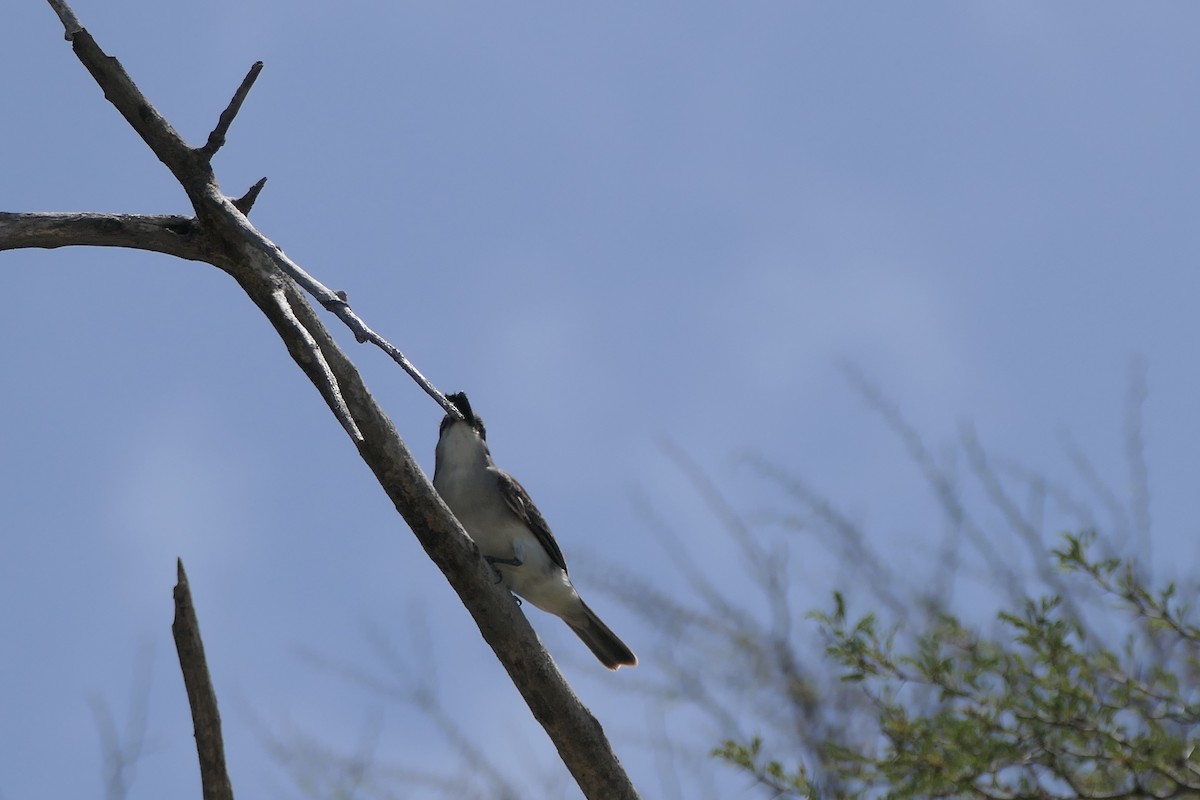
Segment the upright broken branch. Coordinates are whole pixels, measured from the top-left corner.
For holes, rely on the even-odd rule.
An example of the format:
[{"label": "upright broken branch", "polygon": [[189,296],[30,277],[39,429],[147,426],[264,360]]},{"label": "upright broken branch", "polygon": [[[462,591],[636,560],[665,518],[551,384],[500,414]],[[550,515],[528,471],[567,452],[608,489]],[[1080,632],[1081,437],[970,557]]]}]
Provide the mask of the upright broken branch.
[{"label": "upright broken branch", "polygon": [[175,617],[172,630],[191,710],[200,768],[204,800],[233,800],[232,788],[226,767],[220,717],[215,693],[205,657],[203,644],[186,574],[181,560],[177,560],[177,584],[174,589]]}]

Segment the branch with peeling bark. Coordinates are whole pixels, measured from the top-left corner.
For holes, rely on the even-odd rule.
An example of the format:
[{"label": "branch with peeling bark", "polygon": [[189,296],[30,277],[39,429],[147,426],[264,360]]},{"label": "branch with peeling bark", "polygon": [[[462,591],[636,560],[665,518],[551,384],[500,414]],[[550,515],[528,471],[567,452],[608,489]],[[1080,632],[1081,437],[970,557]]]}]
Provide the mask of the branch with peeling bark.
[{"label": "branch with peeling bark", "polygon": [[146,99],[118,61],[105,53],[63,0],[47,0],[59,16],[75,54],[96,80],[106,97],[181,184],[195,211],[195,218],[106,214],[0,214],[0,250],[82,245],[132,247],[212,264],[232,276],[270,321],[296,363],[311,380],[431,559],[444,573],[588,798],[637,798],[637,793],[620,765],[598,722],[574,696],[508,592],[492,581],[492,572],[438,495],[347,357],[305,298],[305,291],[349,327],[358,341],[378,345],[450,414],[462,415],[398,350],[367,326],[350,308],[344,294],[331,291],[292,261],[245,218],[266,180],[260,181],[240,199],[231,199],[222,192],[210,166],[262,66],[256,63],[240,86],[203,147],[192,149]]}]

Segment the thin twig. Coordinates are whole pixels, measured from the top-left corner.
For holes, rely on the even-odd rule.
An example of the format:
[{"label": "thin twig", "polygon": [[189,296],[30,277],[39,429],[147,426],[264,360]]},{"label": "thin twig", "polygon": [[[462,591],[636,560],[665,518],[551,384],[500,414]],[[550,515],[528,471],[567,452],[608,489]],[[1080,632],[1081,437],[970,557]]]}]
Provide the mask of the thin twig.
[{"label": "thin twig", "polygon": [[1130,513],[1135,550],[1138,555],[1139,580],[1148,583],[1152,581],[1152,559],[1151,510],[1144,430],[1144,406],[1148,397],[1147,380],[1147,365],[1145,359],[1138,358],[1130,367],[1130,383],[1126,404],[1124,425],[1125,429],[1125,454],[1129,469],[1130,499]]},{"label": "thin twig", "polygon": [[1088,488],[1108,511],[1111,517],[1111,523],[1104,537],[1097,540],[1105,557],[1116,557],[1119,552],[1124,554],[1131,526],[1125,507],[1113,491],[1100,476],[1092,462],[1065,429],[1060,435],[1061,445],[1077,474]]},{"label": "thin twig", "polygon": [[210,134],[206,144],[198,150],[206,159],[211,159],[226,141],[226,134],[235,118],[264,65],[262,61],[257,61],[252,66],[234,94],[230,102],[219,118],[217,125]]},{"label": "thin twig", "polygon": [[[354,334],[358,342],[374,344],[386,353],[428,394],[449,414],[459,419],[464,419],[462,412],[423,375],[401,351],[369,327],[349,306],[344,292],[335,292],[310,275],[290,258],[273,242],[248,223],[238,230],[255,249],[266,254],[277,268],[285,273],[327,310],[339,318]],[[233,206],[233,201],[220,194],[219,201]]]},{"label": "thin twig", "polygon": [[[323,307],[335,314],[354,334],[358,343],[372,343],[381,349],[390,357],[428,394],[449,414],[461,420],[465,419],[461,411],[422,374],[402,352],[383,337],[367,326],[349,306],[344,292],[332,293],[333,300],[327,300],[323,294],[330,291],[314,279],[304,274],[306,280],[299,280],[295,274],[291,276],[321,303]],[[320,287],[320,291],[314,291],[314,285]]]},{"label": "thin twig", "polygon": [[66,3],[61,0],[47,0],[60,19],[64,26],[65,30],[64,38],[68,41],[71,41],[76,33],[83,30],[82,26],[74,15],[73,11]]},{"label": "thin twig", "polygon": [[172,628],[192,715],[201,775],[204,800],[233,800],[233,793],[226,766],[220,720],[215,692],[205,658],[203,644],[186,574],[181,559],[177,563],[177,584],[174,589],[175,617]]},{"label": "thin twig", "polygon": [[146,733],[152,674],[153,648],[144,645],[139,651],[135,670],[136,674],[131,689],[124,736],[119,735],[111,709],[103,697],[97,694],[89,698],[101,743],[106,787],[106,800],[124,800],[129,794],[129,790],[134,778],[137,764],[146,752]]},{"label": "thin twig", "polygon": [[880,388],[870,381],[857,367],[847,361],[840,365],[843,376],[871,408],[879,414],[886,425],[903,443],[911,461],[918,466],[937,499],[948,522],[965,536],[995,573],[995,582],[1015,603],[1020,604],[1024,598],[1021,578],[996,547],[992,537],[972,517],[963,503],[955,484],[939,466],[917,431],[905,418],[896,405],[886,398]]},{"label": "thin twig", "polygon": [[1028,551],[1032,568],[1044,584],[1062,599],[1064,611],[1075,621],[1092,633],[1086,617],[1066,583],[1063,573],[1054,567],[1048,555],[1048,550],[1040,532],[1028,519],[1009,495],[990,463],[988,454],[976,436],[973,426],[965,422],[961,427],[961,440],[973,472],[981,484],[987,498],[1000,512],[1007,521],[1012,532]]},{"label": "thin twig", "polygon": [[286,320],[293,326],[297,338],[302,342],[308,361],[317,368],[321,376],[320,388],[329,395],[328,402],[331,410],[345,430],[357,444],[364,440],[364,436],[354,419],[338,383],[337,378],[315,339],[300,321],[291,307],[286,293],[283,288],[279,288],[272,295],[281,313],[281,317]]}]

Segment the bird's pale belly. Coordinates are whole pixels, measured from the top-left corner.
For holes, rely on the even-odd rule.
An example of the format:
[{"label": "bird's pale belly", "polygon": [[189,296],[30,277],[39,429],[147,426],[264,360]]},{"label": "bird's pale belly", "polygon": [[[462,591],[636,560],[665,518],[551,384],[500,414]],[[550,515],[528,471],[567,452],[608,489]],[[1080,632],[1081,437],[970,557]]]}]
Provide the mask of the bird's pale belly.
[{"label": "bird's pale belly", "polygon": [[579,606],[578,597],[565,571],[552,561],[538,540],[527,527],[515,520],[490,520],[476,517],[469,512],[464,517],[455,513],[484,555],[499,559],[517,558],[522,562],[520,566],[499,563],[492,565],[497,569],[510,590],[544,611],[561,616],[571,616]]}]

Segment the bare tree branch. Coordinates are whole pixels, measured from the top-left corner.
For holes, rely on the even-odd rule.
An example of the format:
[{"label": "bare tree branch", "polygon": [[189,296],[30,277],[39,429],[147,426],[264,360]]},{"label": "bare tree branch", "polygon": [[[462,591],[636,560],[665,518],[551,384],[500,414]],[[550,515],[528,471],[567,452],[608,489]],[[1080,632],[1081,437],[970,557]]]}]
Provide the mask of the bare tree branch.
[{"label": "bare tree branch", "polygon": [[47,0],[64,25],[65,29],[65,34],[64,38],[69,42],[77,32],[82,31],[82,26],[75,17],[73,12],[67,4],[61,0]]},{"label": "bare tree branch", "polygon": [[[447,412],[461,418],[461,412],[430,383],[401,352],[372,330],[352,311],[345,300],[313,278],[283,254],[281,250],[249,224],[242,213],[220,190],[211,166],[209,153],[203,148],[191,148],[144,96],[117,59],[107,56],[62,0],[48,0],[62,19],[74,52],[103,90],[106,97],[179,181],[192,203],[201,224],[219,229],[230,244],[243,240],[232,252],[249,249],[268,255],[273,263],[272,271],[283,271],[353,330],[359,342],[372,342],[385,351]],[[232,272],[236,265],[211,261],[215,265]]]},{"label": "bare tree branch", "polygon": [[0,251],[27,248],[51,249],[69,246],[99,246],[133,248],[171,255],[184,259],[209,262],[216,257],[211,241],[192,218],[178,215],[139,215],[96,213],[18,213],[0,212]]},{"label": "bare tree branch", "polygon": [[[358,371],[332,337],[301,292],[301,287],[350,327],[359,341],[371,341],[395,359],[448,414],[462,415],[397,349],[364,324],[342,297],[311,277],[251,224],[237,204],[221,192],[205,148],[192,149],[146,99],[117,60],[107,55],[76,19],[64,0],[47,0],[61,18],[73,50],[109,100],[181,184],[196,212],[195,220],[163,221],[168,218],[117,218],[116,232],[101,237],[94,219],[68,222],[61,218],[58,242],[46,235],[18,241],[0,226],[0,249],[88,244],[138,247],[208,262],[230,274],[271,322],[293,358],[315,386],[426,551],[454,589],[588,798],[637,798],[637,794],[598,723],[568,687],[509,593],[492,581],[492,571],[435,491],[385,414],[368,391]],[[148,224],[149,247],[133,238],[134,230]],[[168,233],[195,239],[181,246]],[[17,231],[26,223],[0,217]]]},{"label": "bare tree branch", "polygon": [[187,578],[182,561],[177,560],[178,582],[174,589],[175,615],[172,629],[191,709],[202,783],[204,800],[233,800],[232,788],[226,767],[219,712],[215,693],[205,658],[203,645]]}]

